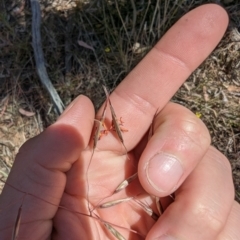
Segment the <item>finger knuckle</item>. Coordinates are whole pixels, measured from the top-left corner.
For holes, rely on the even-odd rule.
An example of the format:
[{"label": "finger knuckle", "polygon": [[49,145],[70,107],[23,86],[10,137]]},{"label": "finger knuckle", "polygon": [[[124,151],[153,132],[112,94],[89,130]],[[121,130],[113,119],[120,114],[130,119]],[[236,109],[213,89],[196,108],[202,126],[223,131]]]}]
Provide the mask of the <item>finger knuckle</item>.
[{"label": "finger knuckle", "polygon": [[187,119],[183,119],[179,122],[181,131],[182,132],[181,134],[183,138],[189,142],[190,142],[196,146],[201,149],[206,148],[210,143],[210,136],[208,131],[203,123],[198,119],[194,117],[190,117]]},{"label": "finger knuckle", "polygon": [[209,149],[208,154],[207,152],[209,159],[211,159],[217,163],[222,169],[223,167],[224,172],[228,173],[231,177],[232,173],[231,165],[228,159],[219,151],[214,147],[212,145]]},{"label": "finger knuckle", "polygon": [[200,204],[194,208],[193,213],[198,222],[199,226],[203,226],[203,228],[208,229],[209,232],[216,233],[220,232],[224,225],[224,223],[222,219],[220,217],[219,213],[211,208],[206,207],[206,205]]}]

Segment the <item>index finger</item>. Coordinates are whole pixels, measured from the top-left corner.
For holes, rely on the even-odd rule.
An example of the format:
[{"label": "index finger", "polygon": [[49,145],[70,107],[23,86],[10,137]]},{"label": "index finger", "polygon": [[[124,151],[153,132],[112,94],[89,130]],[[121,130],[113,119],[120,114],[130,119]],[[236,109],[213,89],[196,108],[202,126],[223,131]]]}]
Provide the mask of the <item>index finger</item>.
[{"label": "index finger", "polygon": [[[216,46],[222,37],[226,29],[228,22],[228,16],[224,9],[215,4],[206,4],[191,11],[182,17],[165,35],[153,48],[146,56],[131,72],[114,91],[110,97],[116,113],[117,117],[122,119],[124,123],[124,128],[129,130],[123,134],[124,142],[128,150],[131,150],[139,141],[143,136],[147,130],[157,109],[161,110],[191,73],[200,65]],[[97,146],[103,148],[107,145],[109,150],[120,150],[121,146],[116,138],[114,134],[102,139]],[[106,118],[111,119],[111,115],[109,111]],[[110,142],[108,138],[112,138]]]}]

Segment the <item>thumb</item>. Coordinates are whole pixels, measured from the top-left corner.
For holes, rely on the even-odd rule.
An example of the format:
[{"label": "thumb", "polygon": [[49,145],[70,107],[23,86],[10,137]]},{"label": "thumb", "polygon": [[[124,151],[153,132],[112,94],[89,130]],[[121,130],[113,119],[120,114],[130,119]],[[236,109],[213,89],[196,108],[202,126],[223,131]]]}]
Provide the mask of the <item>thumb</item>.
[{"label": "thumb", "polygon": [[11,239],[11,235],[13,230],[15,220],[23,198],[20,229],[18,239],[47,239],[51,235],[52,229],[52,219],[56,213],[66,184],[66,177],[65,173],[69,170],[74,162],[78,159],[81,152],[88,144],[92,128],[94,116],[94,109],[90,100],[83,96],[79,96],[68,108],[59,119],[56,123],[52,125],[39,135],[28,141],[23,145],[19,151],[0,198],[0,239]]},{"label": "thumb", "polygon": [[209,133],[203,122],[187,109],[179,105],[172,103],[168,103],[164,109],[157,116],[154,121],[154,133],[143,152],[139,162],[138,171],[140,182],[147,192],[153,195],[161,197],[169,195],[178,188],[200,161],[208,149],[210,142],[210,138]]}]

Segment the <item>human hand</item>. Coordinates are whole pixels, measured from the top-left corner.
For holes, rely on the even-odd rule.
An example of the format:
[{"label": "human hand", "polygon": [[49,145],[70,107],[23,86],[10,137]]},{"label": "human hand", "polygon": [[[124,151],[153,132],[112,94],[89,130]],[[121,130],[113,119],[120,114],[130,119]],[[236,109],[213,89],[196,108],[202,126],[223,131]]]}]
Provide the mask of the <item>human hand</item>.
[{"label": "human hand", "polygon": [[[203,123],[184,107],[169,102],[169,100],[184,81],[215,47],[225,31],[228,22],[226,13],[218,5],[205,5],[187,14],[177,22],[144,59],[126,78],[110,96],[117,115],[123,119],[125,128],[130,132],[123,133],[124,143],[129,151],[127,160],[124,149],[114,133],[110,133],[99,141],[90,166],[88,166],[93,149],[87,145],[92,142],[91,134],[94,123],[94,109],[88,97],[80,96],[71,104],[58,121],[38,136],[25,143],[20,150],[0,199],[0,239],[10,239],[19,207],[23,201],[19,239],[114,239],[95,215],[89,216],[89,209],[111,194],[120,182],[138,171],[139,181],[135,180],[124,190],[115,195],[116,199],[131,196],[141,197],[141,201],[152,201],[148,194],[164,198],[162,202],[165,211],[156,223],[141,209],[132,200],[106,209],[95,208],[94,212],[103,220],[124,227],[125,229],[115,227],[126,239],[143,239],[142,235],[149,239],[183,240],[188,239],[206,240],[225,239],[238,239],[240,235],[238,224],[240,220],[240,207],[234,200],[234,191],[229,163],[222,154],[210,146],[210,135]],[[153,135],[148,142],[146,133],[154,118]],[[165,196],[175,192],[175,202]],[[140,235],[131,232],[127,229],[135,229]],[[106,120],[110,121],[110,114],[108,110]],[[155,156],[157,160],[149,162]],[[165,162],[170,156],[170,163]],[[154,117],[157,109],[159,113]],[[143,193],[148,193],[146,197]]]}]

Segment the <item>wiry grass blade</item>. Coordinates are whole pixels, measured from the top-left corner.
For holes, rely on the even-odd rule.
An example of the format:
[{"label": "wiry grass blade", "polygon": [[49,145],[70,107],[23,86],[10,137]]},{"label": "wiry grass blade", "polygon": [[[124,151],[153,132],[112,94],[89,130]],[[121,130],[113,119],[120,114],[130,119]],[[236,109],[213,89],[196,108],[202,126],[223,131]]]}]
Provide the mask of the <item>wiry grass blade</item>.
[{"label": "wiry grass blade", "polygon": [[134,198],[132,197],[127,197],[129,198],[125,198],[111,201],[104,203],[99,206],[99,208],[106,208],[114,206],[124,202],[129,201]]},{"label": "wiry grass blade", "polygon": [[21,218],[22,208],[22,204],[21,204],[20,208],[19,208],[17,216],[15,222],[12,235],[12,240],[16,240],[18,237],[19,230],[20,228]]},{"label": "wiry grass blade", "polygon": [[126,188],[130,183],[138,177],[138,174],[136,173],[134,174],[119,184],[119,185],[116,189],[113,194],[115,194]]},{"label": "wiry grass blade", "polygon": [[91,163],[95,150],[96,149],[98,140],[100,139],[101,129],[102,125],[104,128],[104,124],[106,113],[106,112],[108,101],[106,100],[103,111],[101,117],[99,121],[97,121],[98,123],[96,130],[94,134],[93,141],[93,148],[92,152],[87,169],[86,173],[87,187],[87,197],[89,213],[91,214],[91,212],[89,202],[89,198],[88,194],[89,190],[88,173],[89,168],[91,164]]},{"label": "wiry grass blade", "polygon": [[119,240],[126,240],[118,231],[109,224],[108,223],[104,223],[104,225],[109,231],[110,232]]},{"label": "wiry grass blade", "polygon": [[125,148],[126,154],[128,157],[127,151],[128,153],[126,146],[125,146],[123,137],[121,131],[121,129],[118,122],[117,117],[115,113],[114,109],[111,103],[109,94],[106,87],[103,84],[103,88],[105,92],[107,99],[107,100],[109,103],[111,113],[112,117],[112,122],[118,136],[124,148]]}]

